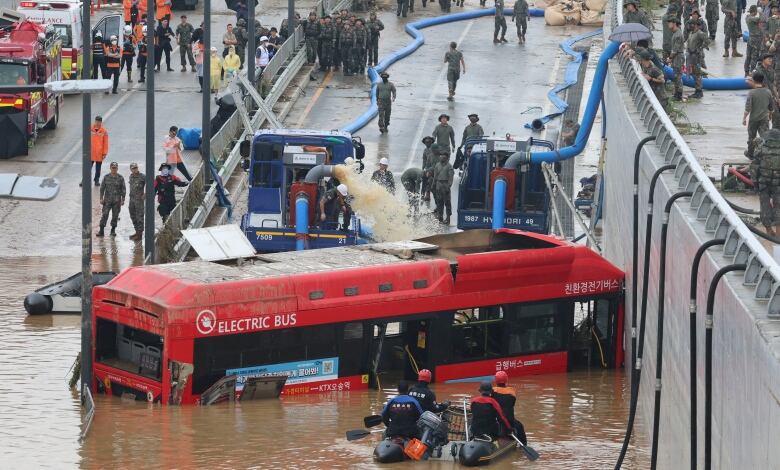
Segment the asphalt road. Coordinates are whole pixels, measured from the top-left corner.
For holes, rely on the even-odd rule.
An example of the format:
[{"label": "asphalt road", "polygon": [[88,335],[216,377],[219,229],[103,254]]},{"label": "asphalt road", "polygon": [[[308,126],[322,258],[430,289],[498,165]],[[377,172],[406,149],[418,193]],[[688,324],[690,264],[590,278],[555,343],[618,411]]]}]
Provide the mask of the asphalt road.
[{"label": "asphalt road", "polygon": [[[81,177],[81,142],[82,102],[79,96],[67,96],[61,112],[59,127],[53,131],[42,131],[29,155],[0,161],[0,173],[17,173],[58,178],[62,189],[54,201],[40,202],[0,200],[0,237],[7,242],[0,245],[0,256],[81,256],[81,193],[78,185]],[[108,171],[108,162],[119,162],[120,173],[128,177],[130,162],[138,162],[142,172],[146,172],[145,163],[146,91],[144,84],[137,83],[138,73],[134,70],[134,83],[127,83],[125,75],[120,76],[119,95],[92,95],[92,115],[101,115],[110,137],[110,149],[103,168],[103,174]],[[170,126],[201,128],[201,99],[196,74],[189,71],[180,73],[179,56],[176,49],[171,57],[174,72],[162,71],[156,74],[155,123],[155,169],[165,159],[160,145]],[[134,231],[125,205],[115,238],[94,239],[94,270],[117,270],[142,261],[142,246],[127,239]],[[220,47],[227,22],[235,22],[234,13],[226,9],[224,1],[213,1],[212,26],[212,43]],[[287,13],[287,1],[273,0],[260,3],[257,8],[259,20],[265,25],[278,26]],[[199,25],[203,18],[202,6],[194,11],[174,12],[173,28],[179,22],[178,17],[182,12],[188,15],[190,24]],[[93,225],[96,232],[101,211],[98,188],[93,188]],[[195,172],[201,158],[199,153],[187,151],[184,160],[191,173]],[[109,6],[92,17],[93,26],[103,15],[120,11],[116,6]],[[299,2],[303,17],[314,1]],[[8,0],[0,0],[8,7],[14,3]],[[211,106],[213,115],[217,106]]]}]

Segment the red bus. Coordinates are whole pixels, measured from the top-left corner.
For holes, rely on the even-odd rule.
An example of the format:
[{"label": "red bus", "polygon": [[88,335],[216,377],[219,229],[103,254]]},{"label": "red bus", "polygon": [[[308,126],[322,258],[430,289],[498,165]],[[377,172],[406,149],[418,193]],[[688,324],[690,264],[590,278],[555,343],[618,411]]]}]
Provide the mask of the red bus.
[{"label": "red bus", "polygon": [[235,377],[237,395],[246,378],[277,374],[289,376],[283,394],[319,393],[379,386],[388,379],[413,378],[417,369],[428,368],[438,382],[492,375],[499,369],[513,375],[563,372],[587,360],[604,367],[619,367],[623,360],[623,272],[586,247],[539,234],[503,229],[472,231],[440,235],[412,241],[266,254],[231,265],[197,261],[129,268],[93,292],[93,387],[99,392],[170,404],[200,403],[201,395],[226,376]]}]

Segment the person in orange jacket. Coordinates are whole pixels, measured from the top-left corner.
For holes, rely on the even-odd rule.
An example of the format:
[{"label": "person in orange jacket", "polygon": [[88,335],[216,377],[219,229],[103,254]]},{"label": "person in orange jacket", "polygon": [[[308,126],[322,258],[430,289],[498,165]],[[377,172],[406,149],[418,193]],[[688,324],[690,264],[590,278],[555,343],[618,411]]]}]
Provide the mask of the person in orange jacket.
[{"label": "person in orange jacket", "polygon": [[492,390],[492,396],[500,406],[511,427],[506,433],[514,433],[523,444],[527,446],[527,438],[523,424],[515,417],[514,409],[516,401],[516,392],[514,388],[508,385],[508,374],[504,371],[498,371],[495,375],[495,380],[496,384]]},{"label": "person in orange jacket", "polygon": [[[109,138],[107,130],[102,124],[102,117],[97,115],[91,128],[91,159],[92,163],[95,168],[94,183],[95,186],[100,186],[100,178],[102,162],[104,161],[109,149]],[[83,186],[81,182],[79,186]]]},{"label": "person in orange jacket", "polygon": [[170,20],[172,11],[171,12],[171,7],[172,3],[171,0],[156,0],[156,16],[157,20],[162,21],[163,19]]}]

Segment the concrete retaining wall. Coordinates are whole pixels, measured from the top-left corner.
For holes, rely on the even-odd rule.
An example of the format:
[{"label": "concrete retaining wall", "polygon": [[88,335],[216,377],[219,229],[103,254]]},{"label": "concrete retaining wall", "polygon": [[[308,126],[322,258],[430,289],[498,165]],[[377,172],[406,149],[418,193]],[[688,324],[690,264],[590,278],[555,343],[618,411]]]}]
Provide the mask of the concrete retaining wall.
[{"label": "concrete retaining wall", "polygon": [[[767,302],[754,300],[755,287],[742,285],[742,272],[725,276],[718,288],[714,310],[713,361],[713,468],[732,469],[761,469],[780,468],[780,326],[780,321],[767,319]],[[667,253],[663,371],[663,390],[658,469],[687,468],[690,460],[689,353],[689,289],[692,258],[701,243],[714,237],[712,233],[705,233],[705,223],[697,219],[688,200],[684,199],[675,204],[670,217]],[[613,60],[605,87],[608,147],[605,170],[605,211],[603,247],[608,258],[626,271],[626,357],[630,359],[630,317],[631,307],[633,156],[638,141],[649,135],[631,98],[618,63]],[[646,429],[651,430],[655,387],[660,225],[665,202],[670,195],[678,191],[678,182],[671,171],[661,178],[656,190],[650,264],[648,313],[638,417]],[[733,261],[733,256],[725,256],[721,247],[713,247],[702,261],[699,275],[698,298],[698,401],[699,467],[703,467],[704,403],[704,316],[707,288],[714,272]],[[649,181],[654,171],[665,162],[657,146],[652,142],[646,145],[640,164],[639,259],[641,273]],[[627,359],[627,370],[632,366]]]}]

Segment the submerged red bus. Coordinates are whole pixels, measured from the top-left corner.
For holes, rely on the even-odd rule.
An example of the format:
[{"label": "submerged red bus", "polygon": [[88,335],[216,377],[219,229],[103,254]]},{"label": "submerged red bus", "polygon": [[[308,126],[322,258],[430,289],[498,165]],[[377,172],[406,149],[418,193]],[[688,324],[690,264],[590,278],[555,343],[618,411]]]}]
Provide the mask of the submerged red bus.
[{"label": "submerged red bus", "polygon": [[506,229],[496,231],[476,230],[410,241],[261,255],[231,266],[200,261],[129,268],[93,292],[93,387],[99,392],[170,404],[199,403],[203,393],[226,376],[236,376],[238,394],[245,378],[276,374],[288,375],[284,394],[315,393],[380,386],[383,381],[413,376],[416,369],[429,368],[438,382],[491,375],[505,369],[510,376],[567,371],[575,362],[589,361],[607,368],[623,364],[623,272],[588,248],[538,234]]}]

